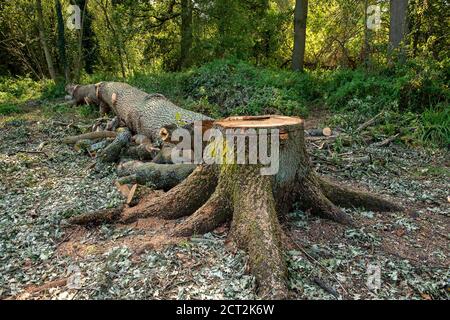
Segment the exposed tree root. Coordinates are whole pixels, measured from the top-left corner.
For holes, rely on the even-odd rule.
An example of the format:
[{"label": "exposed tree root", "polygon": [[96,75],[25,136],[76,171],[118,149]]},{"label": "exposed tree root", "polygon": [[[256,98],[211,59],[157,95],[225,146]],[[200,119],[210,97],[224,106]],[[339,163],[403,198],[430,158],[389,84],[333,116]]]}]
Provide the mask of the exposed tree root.
[{"label": "exposed tree root", "polygon": [[260,176],[258,167],[245,166],[238,169],[234,178],[246,176],[248,178],[235,184],[230,181],[234,207],[234,211],[230,234],[230,238],[241,248],[248,252],[251,273],[256,277],[258,288],[258,293],[262,298],[279,299],[286,298],[288,292],[286,284],[287,274],[287,269],[283,254],[281,239],[282,230],[279,223],[275,200],[273,196],[271,176]]},{"label": "exposed tree root", "polygon": [[230,206],[230,201],[224,197],[219,188],[218,188],[209,199],[206,203],[197,210],[184,221],[178,225],[172,233],[173,236],[182,237],[187,237],[196,234],[203,234],[214,230],[232,216],[232,210]]},{"label": "exposed tree root", "polygon": [[130,222],[142,217],[157,216],[166,219],[174,219],[189,215],[196,211],[210,196],[214,192],[217,182],[217,172],[215,167],[211,166],[198,166],[190,176],[178,185],[167,192],[164,196],[156,198],[152,197],[143,199],[140,204],[132,208],[125,209],[122,214],[122,222]]},{"label": "exposed tree root", "polygon": [[383,211],[399,211],[403,210],[402,206],[380,197],[366,192],[354,190],[336,184],[325,179],[320,179],[320,185],[322,190],[328,199],[330,199],[334,203],[341,206],[350,208],[355,207],[362,207],[369,210],[385,212]]},{"label": "exposed tree root", "polygon": [[77,216],[72,217],[66,220],[67,224],[78,225],[89,225],[87,224],[95,225],[103,223],[110,223],[118,220],[120,217],[123,210],[124,206],[118,206],[120,207],[110,209],[106,209],[91,213],[82,214]]}]

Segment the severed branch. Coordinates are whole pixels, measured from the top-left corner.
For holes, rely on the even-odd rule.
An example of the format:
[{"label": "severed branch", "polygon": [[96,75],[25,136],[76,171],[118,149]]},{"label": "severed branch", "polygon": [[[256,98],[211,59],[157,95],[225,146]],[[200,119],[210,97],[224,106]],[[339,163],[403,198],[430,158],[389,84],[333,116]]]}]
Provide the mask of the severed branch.
[{"label": "severed branch", "polygon": [[84,134],[79,135],[66,137],[62,141],[67,144],[76,144],[78,141],[83,140],[98,140],[106,138],[115,138],[117,135],[117,133],[112,131],[100,131],[96,132],[91,132]]},{"label": "severed branch", "polygon": [[371,145],[369,146],[374,147],[382,147],[388,145],[397,139],[401,134],[402,133],[398,133],[392,136],[387,138],[380,142],[374,143]]},{"label": "severed branch", "polygon": [[383,112],[381,112],[374,117],[370,119],[364,123],[359,126],[355,131],[355,133],[361,132],[362,131],[368,127],[376,123],[380,117],[385,113]]}]

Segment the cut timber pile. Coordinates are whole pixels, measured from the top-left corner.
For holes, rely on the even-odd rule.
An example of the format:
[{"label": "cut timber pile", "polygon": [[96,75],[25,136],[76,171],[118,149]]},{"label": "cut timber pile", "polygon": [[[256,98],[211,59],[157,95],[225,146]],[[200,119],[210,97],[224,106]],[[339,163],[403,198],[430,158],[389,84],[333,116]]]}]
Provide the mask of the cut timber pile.
[{"label": "cut timber pile", "polygon": [[239,247],[247,251],[251,271],[256,277],[259,293],[262,298],[279,299],[286,298],[288,294],[287,283],[287,269],[284,257],[283,229],[280,223],[284,215],[292,210],[295,203],[303,210],[346,225],[353,225],[352,219],[337,206],[364,207],[370,210],[384,211],[401,209],[398,205],[374,195],[346,188],[319,177],[312,168],[310,160],[306,151],[303,121],[298,118],[278,116],[266,116],[262,117],[234,117],[214,122],[212,126],[223,133],[228,129],[238,129],[244,134],[251,129],[258,133],[265,129],[279,129],[281,141],[279,152],[279,171],[273,175],[261,175],[261,164],[236,164],[200,165],[184,180],[161,197],[146,196],[134,207],[122,206],[118,208],[83,214],[70,219],[69,223],[76,224],[103,223],[107,222],[132,223],[138,219],[153,216],[168,219],[186,218],[173,230],[167,230],[177,237],[185,237],[210,231],[227,221],[232,222],[228,238]]},{"label": "cut timber pile", "polygon": [[211,119],[204,115],[181,108],[177,106],[160,94],[149,94],[125,83],[115,82],[101,82],[95,85],[77,86],[69,86],[68,91],[72,96],[74,101],[78,103],[88,102],[96,104],[100,106],[102,110],[112,110],[115,115],[135,134],[142,134],[150,138],[154,141],[159,139],[159,131],[163,126],[173,124],[178,122],[184,124],[191,123],[197,120],[206,120]]},{"label": "cut timber pile", "polygon": [[[66,88],[71,97],[74,104],[94,104],[98,105],[102,114],[111,111],[115,114],[115,118],[105,124],[105,118],[99,118],[93,128],[94,132],[64,138],[63,143],[74,144],[77,149],[86,149],[91,155],[96,154],[98,160],[102,162],[117,162],[121,160],[138,160],[155,162],[143,167],[131,166],[137,171],[128,173],[121,181],[136,181],[167,190],[178,183],[194,170],[193,166],[175,166],[170,169],[167,165],[172,163],[170,157],[173,144],[160,138],[160,129],[166,127],[171,128],[172,131],[179,127],[187,127],[195,121],[212,121],[207,116],[178,107],[161,94],[149,94],[131,86],[125,83],[113,82],[101,82],[97,84],[85,85],[70,85]],[[114,141],[99,145],[94,142],[107,138],[114,138]],[[114,131],[120,126],[126,127],[125,131],[119,127],[119,132]]]}]

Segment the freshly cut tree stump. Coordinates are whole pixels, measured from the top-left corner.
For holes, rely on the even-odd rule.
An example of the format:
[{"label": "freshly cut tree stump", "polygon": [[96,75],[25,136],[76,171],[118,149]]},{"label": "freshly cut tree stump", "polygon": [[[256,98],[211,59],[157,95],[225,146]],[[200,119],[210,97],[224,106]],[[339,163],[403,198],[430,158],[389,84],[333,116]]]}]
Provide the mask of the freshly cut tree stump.
[{"label": "freshly cut tree stump", "polygon": [[[305,147],[303,120],[294,117],[274,116],[260,116],[256,117],[234,117],[214,122],[213,128],[224,134],[232,129],[238,140],[240,136],[245,138],[246,164],[237,164],[233,161],[226,161],[222,164],[199,165],[185,180],[162,196],[145,198],[136,206],[118,211],[98,212],[78,218],[74,223],[93,221],[117,221],[128,223],[144,217],[155,216],[167,219],[175,219],[187,216],[171,233],[175,236],[185,237],[211,231],[227,220],[232,221],[229,237],[237,246],[247,251],[251,272],[256,277],[259,295],[263,298],[282,299],[287,297],[287,270],[282,241],[283,230],[280,222],[285,214],[291,210],[296,202],[301,209],[331,220],[348,225],[352,225],[352,219],[335,204],[358,207],[365,206],[373,210],[400,210],[400,206],[370,194],[345,188],[324,180],[314,172]],[[255,135],[259,137],[268,129],[270,133],[266,139],[270,141],[269,147],[271,154],[278,146],[272,138],[279,138],[279,170],[271,175],[263,175],[261,169],[267,166],[262,164],[261,139],[257,139],[258,147],[258,162],[250,162],[250,144]],[[210,144],[213,155],[219,159],[232,150],[243,152],[228,141],[219,139]],[[270,129],[280,130],[275,132]]]}]

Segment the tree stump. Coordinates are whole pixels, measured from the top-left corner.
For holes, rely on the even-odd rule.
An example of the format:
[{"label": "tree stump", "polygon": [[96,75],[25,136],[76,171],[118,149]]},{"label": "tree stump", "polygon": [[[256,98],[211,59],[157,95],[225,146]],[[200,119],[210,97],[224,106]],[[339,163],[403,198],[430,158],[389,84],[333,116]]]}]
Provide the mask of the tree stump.
[{"label": "tree stump", "polygon": [[[303,120],[299,118],[279,116],[258,116],[256,117],[233,117],[214,122],[213,128],[226,135],[231,129],[236,136],[242,135],[245,139],[245,164],[238,164],[234,161],[227,161],[221,164],[203,164],[198,166],[190,176],[163,196],[157,198],[151,197],[145,198],[135,207],[123,209],[119,215],[106,212],[90,215],[92,221],[99,221],[99,214],[104,216],[105,220],[119,219],[122,223],[131,222],[139,218],[157,216],[167,219],[174,219],[187,216],[171,233],[175,236],[187,236],[209,232],[227,220],[231,221],[229,237],[236,245],[248,252],[250,269],[256,278],[258,286],[258,294],[263,298],[281,299],[287,297],[287,269],[283,251],[281,217],[291,210],[296,202],[301,209],[331,220],[348,225],[352,225],[352,219],[336,205],[359,207],[366,207],[372,210],[400,210],[398,206],[386,200],[364,192],[347,189],[323,179],[314,172],[305,145]],[[258,163],[249,160],[256,155],[251,153],[250,143],[254,135],[259,137],[269,131],[268,139],[270,152],[279,147],[278,171],[271,175],[261,173],[264,166],[261,162],[261,139],[256,139],[258,143]],[[228,143],[233,140],[219,142],[223,147],[222,151],[234,148],[235,156],[244,150]],[[273,143],[272,136],[278,138],[279,144]],[[85,216],[77,218],[86,223]]]}]

